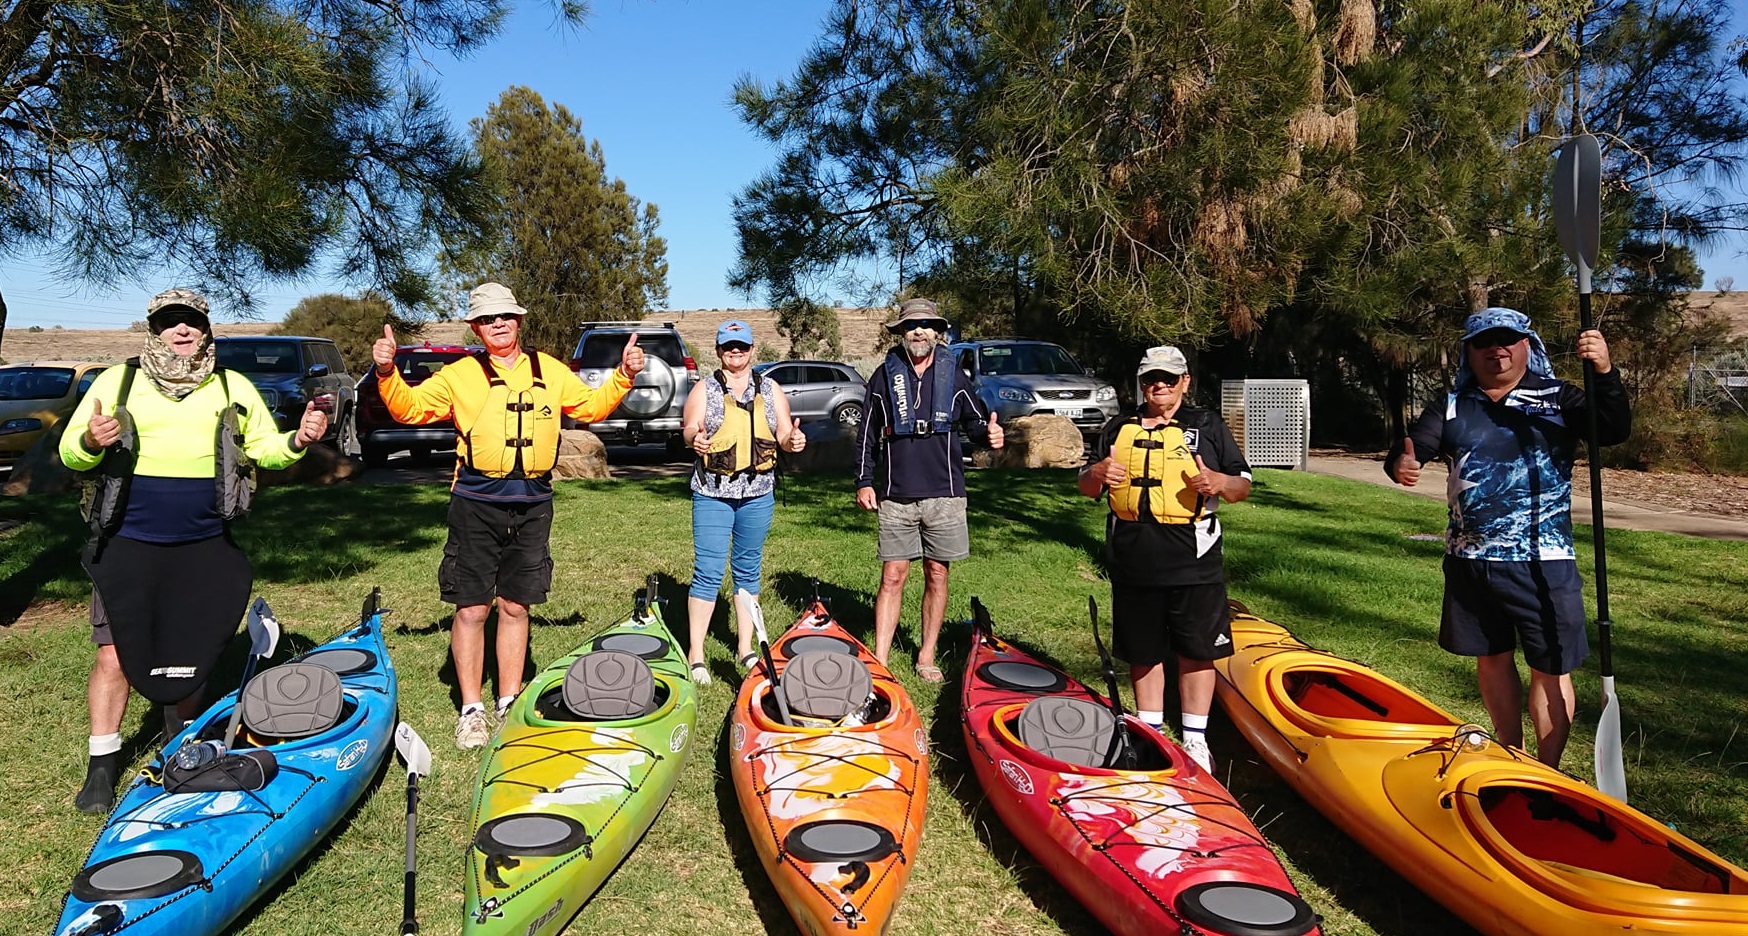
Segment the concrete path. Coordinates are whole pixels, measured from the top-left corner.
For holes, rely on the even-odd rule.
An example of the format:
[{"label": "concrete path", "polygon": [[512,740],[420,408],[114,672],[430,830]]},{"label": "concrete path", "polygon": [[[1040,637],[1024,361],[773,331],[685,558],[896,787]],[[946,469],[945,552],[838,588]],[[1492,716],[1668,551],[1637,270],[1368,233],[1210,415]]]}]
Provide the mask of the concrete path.
[{"label": "concrete path", "polygon": [[[1612,528],[1657,531],[1719,539],[1748,540],[1748,521],[1738,520],[1638,503],[1609,499],[1605,493],[1603,504],[1605,526]],[[1414,488],[1405,488],[1393,483],[1384,473],[1381,459],[1361,456],[1327,456],[1311,455],[1308,464],[1310,472],[1378,484],[1443,502],[1446,498],[1447,471],[1441,463],[1430,463],[1424,466],[1420,482]],[[1574,494],[1572,512],[1575,522],[1587,524],[1592,515],[1592,507],[1588,496]]]}]

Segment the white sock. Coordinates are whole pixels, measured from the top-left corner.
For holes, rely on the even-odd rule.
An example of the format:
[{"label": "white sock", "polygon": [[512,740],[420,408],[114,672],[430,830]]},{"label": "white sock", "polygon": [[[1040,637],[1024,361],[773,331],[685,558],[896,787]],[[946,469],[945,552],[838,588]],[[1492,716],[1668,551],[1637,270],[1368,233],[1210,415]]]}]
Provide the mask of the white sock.
[{"label": "white sock", "polygon": [[1136,715],[1144,722],[1150,726],[1156,728],[1162,728],[1164,723],[1164,711],[1138,710]]},{"label": "white sock", "polygon": [[500,696],[497,700],[497,710],[499,713],[506,711],[516,698],[514,694],[509,696]]},{"label": "white sock", "polygon": [[472,712],[484,712],[484,702],[475,702],[463,704],[460,714],[464,716]]},{"label": "white sock", "polygon": [[1183,713],[1182,718],[1184,740],[1189,740],[1192,736],[1202,738],[1208,725],[1210,718],[1209,714],[1201,714]]},{"label": "white sock", "polygon": [[88,754],[93,757],[117,753],[121,748],[121,737],[118,732],[100,736],[95,735],[89,736],[88,745]]}]

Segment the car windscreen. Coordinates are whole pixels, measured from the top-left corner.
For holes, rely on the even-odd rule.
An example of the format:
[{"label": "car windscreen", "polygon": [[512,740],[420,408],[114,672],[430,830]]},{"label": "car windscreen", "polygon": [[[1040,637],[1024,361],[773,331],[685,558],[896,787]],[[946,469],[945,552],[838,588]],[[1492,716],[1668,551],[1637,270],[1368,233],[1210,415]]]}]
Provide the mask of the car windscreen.
[{"label": "car windscreen", "polygon": [[218,366],[245,373],[301,373],[295,343],[291,342],[217,342]]},{"label": "car windscreen", "polygon": [[70,368],[48,367],[13,367],[0,370],[0,400],[13,401],[46,399],[60,399],[66,395],[74,380],[74,370]]},{"label": "car windscreen", "polygon": [[[576,366],[583,369],[603,369],[617,366],[620,362],[625,345],[629,337],[629,332],[592,332],[584,337],[579,352]],[[639,332],[638,346],[644,349],[646,356],[658,357],[671,366],[680,367],[684,365],[685,352],[679,338],[671,333],[645,333]]]},{"label": "car windscreen", "polygon": [[982,348],[980,352],[981,373],[987,375],[1081,375],[1083,371],[1065,349],[1051,344],[1019,344],[1015,345],[999,345]]},{"label": "car windscreen", "polygon": [[468,355],[463,352],[445,352],[420,351],[399,353],[396,357],[396,365],[407,384],[412,385],[420,383],[450,363]]}]

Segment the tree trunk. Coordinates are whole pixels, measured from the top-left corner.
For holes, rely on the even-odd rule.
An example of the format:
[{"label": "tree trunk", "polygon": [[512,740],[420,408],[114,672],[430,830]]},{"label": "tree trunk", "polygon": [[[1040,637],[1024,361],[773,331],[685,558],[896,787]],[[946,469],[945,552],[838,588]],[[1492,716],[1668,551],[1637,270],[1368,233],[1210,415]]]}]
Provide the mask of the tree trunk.
[{"label": "tree trunk", "polygon": [[4,361],[3,352],[3,340],[7,317],[7,309],[3,294],[0,294],[0,361]]}]

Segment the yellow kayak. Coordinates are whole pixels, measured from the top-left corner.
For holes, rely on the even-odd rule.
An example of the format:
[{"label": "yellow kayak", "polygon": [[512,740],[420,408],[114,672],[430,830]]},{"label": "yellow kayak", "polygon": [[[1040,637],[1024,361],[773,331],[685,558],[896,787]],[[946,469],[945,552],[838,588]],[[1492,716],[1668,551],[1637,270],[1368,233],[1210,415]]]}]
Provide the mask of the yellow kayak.
[{"label": "yellow kayak", "polygon": [[1217,662],[1219,698],[1231,718],[1259,752],[1303,797],[1388,865],[1481,932],[1506,936],[1569,936],[1625,932],[1711,936],[1748,933],[1748,873],[1645,814],[1537,761],[1521,749],[1501,746],[1480,726],[1466,725],[1433,703],[1368,667],[1313,649],[1279,626],[1250,615],[1234,602],[1232,627],[1235,655]]}]

